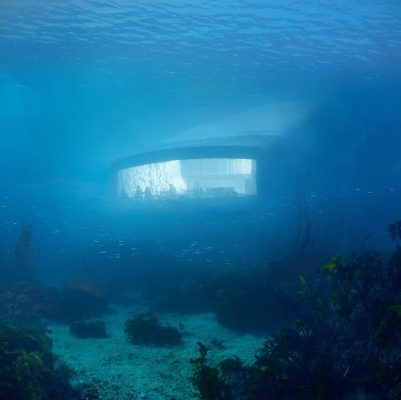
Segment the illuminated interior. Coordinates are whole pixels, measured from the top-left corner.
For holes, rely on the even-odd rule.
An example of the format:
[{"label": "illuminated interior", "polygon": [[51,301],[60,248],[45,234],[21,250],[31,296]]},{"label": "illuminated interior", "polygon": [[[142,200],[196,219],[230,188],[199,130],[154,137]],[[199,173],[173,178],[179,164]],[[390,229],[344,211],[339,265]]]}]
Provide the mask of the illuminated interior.
[{"label": "illuminated interior", "polygon": [[256,174],[256,161],[251,159],[213,158],[206,159],[194,159],[176,160],[146,164],[122,169],[118,173],[118,193],[120,197],[136,198],[167,197],[213,197],[257,195]]}]

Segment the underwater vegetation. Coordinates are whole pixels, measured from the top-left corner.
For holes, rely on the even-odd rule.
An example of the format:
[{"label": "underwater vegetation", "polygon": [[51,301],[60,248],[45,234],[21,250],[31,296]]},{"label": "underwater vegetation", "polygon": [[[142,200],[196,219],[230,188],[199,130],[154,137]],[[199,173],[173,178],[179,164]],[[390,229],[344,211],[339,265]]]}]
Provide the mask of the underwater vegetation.
[{"label": "underwater vegetation", "polygon": [[56,321],[73,322],[82,320],[103,314],[107,311],[108,299],[102,290],[96,288],[85,284],[80,284],[68,285],[60,290],[55,287],[49,287],[38,282],[28,282],[20,281],[0,289],[0,319],[10,321],[34,321],[45,318]]},{"label": "underwater vegetation", "polygon": [[138,345],[174,346],[181,344],[181,334],[175,327],[161,325],[156,315],[150,312],[144,312],[126,321],[125,326],[125,332],[129,342]]},{"label": "underwater vegetation", "polygon": [[4,263],[0,261],[0,286],[6,286],[11,285],[17,282],[37,283],[39,277],[36,262],[39,252],[32,247],[33,230],[32,225],[22,225],[20,234],[13,250],[14,259]]},{"label": "underwater vegetation", "polygon": [[38,273],[35,262],[37,256],[37,252],[33,249],[31,244],[32,240],[32,225],[23,225],[21,229],[20,237],[14,252],[16,261],[16,267],[14,271],[14,279],[18,280],[27,281],[37,281],[38,277]]},{"label": "underwater vegetation", "polygon": [[0,318],[4,320],[19,321],[33,321],[43,318],[68,322],[72,322],[104,314],[107,310],[109,300],[107,292],[98,284],[89,280],[76,280],[67,282],[61,289],[44,285],[40,282],[35,262],[38,252],[32,249],[31,243],[33,234],[31,225],[22,225],[20,236],[14,250],[15,262],[7,266],[1,266],[0,307]]},{"label": "underwater vegetation", "polygon": [[[375,252],[352,256],[348,259],[337,257],[333,258],[307,279],[301,276],[299,284],[292,288],[291,295],[299,305],[294,314],[291,326],[277,331],[268,340],[256,356],[256,362],[250,366],[243,366],[239,360],[230,360],[212,368],[214,372],[200,373],[206,364],[206,350],[201,351],[201,356],[195,364],[193,382],[201,399],[283,400],[288,399],[348,399],[353,398],[386,399],[401,399],[401,229],[401,221],[390,226],[389,233],[395,244],[395,249],[387,260]],[[206,393],[204,388],[209,386],[217,389],[212,393]],[[216,376],[220,378],[216,386]]]},{"label": "underwater vegetation", "polygon": [[55,319],[59,318],[61,301],[60,291],[55,287],[46,286],[39,282],[37,270],[35,263],[37,255],[37,251],[33,250],[31,245],[32,237],[32,225],[22,225],[21,232],[18,241],[14,250],[15,262],[7,266],[2,266],[1,276],[2,280],[0,290],[0,317],[2,321],[17,321],[32,322],[41,319]]},{"label": "underwater vegetation", "polygon": [[218,368],[213,367],[208,364],[207,357],[208,348],[202,343],[197,341],[199,352],[199,357],[190,360],[194,367],[194,372],[191,380],[194,386],[197,388],[200,400],[206,400],[217,399],[223,391],[225,384],[221,373]]},{"label": "underwater vegetation", "polygon": [[0,398],[18,400],[34,400],[67,399],[72,400],[81,398],[69,383],[72,373],[51,351],[52,345],[44,327],[1,323],[0,328]]},{"label": "underwater vegetation", "polygon": [[10,321],[34,321],[42,318],[55,319],[59,318],[60,308],[60,297],[58,289],[53,287],[48,287],[38,283],[30,282],[18,282],[1,289],[0,290],[0,319]]},{"label": "underwater vegetation", "polygon": [[287,324],[288,315],[293,305],[291,299],[283,289],[279,286],[275,287],[268,282],[269,276],[265,271],[259,270],[252,273],[227,273],[215,279],[205,286],[206,293],[211,311],[215,314],[219,323],[226,326],[231,329],[242,332],[264,332],[276,329]]},{"label": "underwater vegetation", "polygon": [[293,299],[288,294],[283,285],[273,285],[269,282],[270,276],[266,268],[255,268],[251,271],[227,271],[218,275],[202,276],[198,280],[185,285],[166,285],[166,288],[159,293],[157,301],[153,306],[156,310],[183,313],[214,312],[219,323],[233,330],[240,332],[250,332],[265,333],[288,324],[289,315],[294,306]]}]

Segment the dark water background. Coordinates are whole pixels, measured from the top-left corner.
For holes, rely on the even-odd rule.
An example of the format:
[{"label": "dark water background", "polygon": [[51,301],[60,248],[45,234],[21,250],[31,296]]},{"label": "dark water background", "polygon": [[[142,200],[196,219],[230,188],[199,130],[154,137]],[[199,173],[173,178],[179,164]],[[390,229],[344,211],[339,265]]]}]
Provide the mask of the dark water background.
[{"label": "dark water background", "polygon": [[[385,227],[401,216],[401,7],[399,1],[261,1],[122,1],[24,1],[16,3],[3,0],[0,5],[0,260],[3,265],[13,264],[15,244],[23,224],[32,224],[34,248],[38,250],[37,263],[43,281],[60,282],[72,274],[87,273],[106,281],[117,279],[119,269],[131,265],[139,270],[153,263],[166,272],[174,266],[197,269],[248,268],[280,260],[289,250],[300,228],[298,192],[305,193],[311,233],[309,253],[320,259],[331,255],[375,247],[385,250],[390,246]],[[181,131],[265,104],[270,99],[313,101],[315,106],[301,126],[289,133],[294,160],[299,156],[302,190],[297,186],[298,176],[292,171],[277,171],[268,196],[237,205],[216,201],[209,204],[162,205],[158,204],[135,206],[114,200],[108,191],[109,166],[116,158],[133,153]]]}]

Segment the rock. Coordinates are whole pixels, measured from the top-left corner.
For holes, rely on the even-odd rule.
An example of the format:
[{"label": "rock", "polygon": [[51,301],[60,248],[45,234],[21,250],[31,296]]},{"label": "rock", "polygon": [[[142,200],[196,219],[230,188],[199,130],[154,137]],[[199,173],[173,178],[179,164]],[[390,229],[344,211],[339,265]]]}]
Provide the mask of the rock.
[{"label": "rock", "polygon": [[107,337],[105,325],[104,321],[94,320],[82,320],[73,322],[70,326],[70,334],[78,338],[105,338]]}]

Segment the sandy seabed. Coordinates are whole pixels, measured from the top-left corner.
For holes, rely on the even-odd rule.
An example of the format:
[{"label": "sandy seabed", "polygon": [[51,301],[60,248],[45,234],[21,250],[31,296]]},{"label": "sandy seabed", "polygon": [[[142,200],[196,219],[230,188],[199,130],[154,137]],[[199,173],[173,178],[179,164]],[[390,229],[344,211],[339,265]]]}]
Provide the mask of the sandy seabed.
[{"label": "sandy seabed", "polygon": [[[191,315],[159,314],[161,323],[177,327],[181,325],[183,336],[183,344],[175,347],[161,347],[134,345],[127,342],[124,330],[125,321],[142,310],[118,307],[113,307],[112,313],[103,318],[109,337],[104,339],[79,339],[70,335],[68,326],[55,324],[50,326],[54,352],[76,371],[75,381],[81,383],[91,383],[99,390],[101,400],[134,400],[138,399],[149,400],[192,400],[198,397],[190,381],[194,369],[189,360],[198,356],[197,340],[205,343],[210,349],[208,354],[211,364],[215,364],[227,357],[237,355],[246,363],[252,363],[256,352],[264,343],[264,338],[248,334],[241,335],[225,328],[217,322],[214,314],[208,313]],[[210,344],[217,339],[224,347]]]}]

